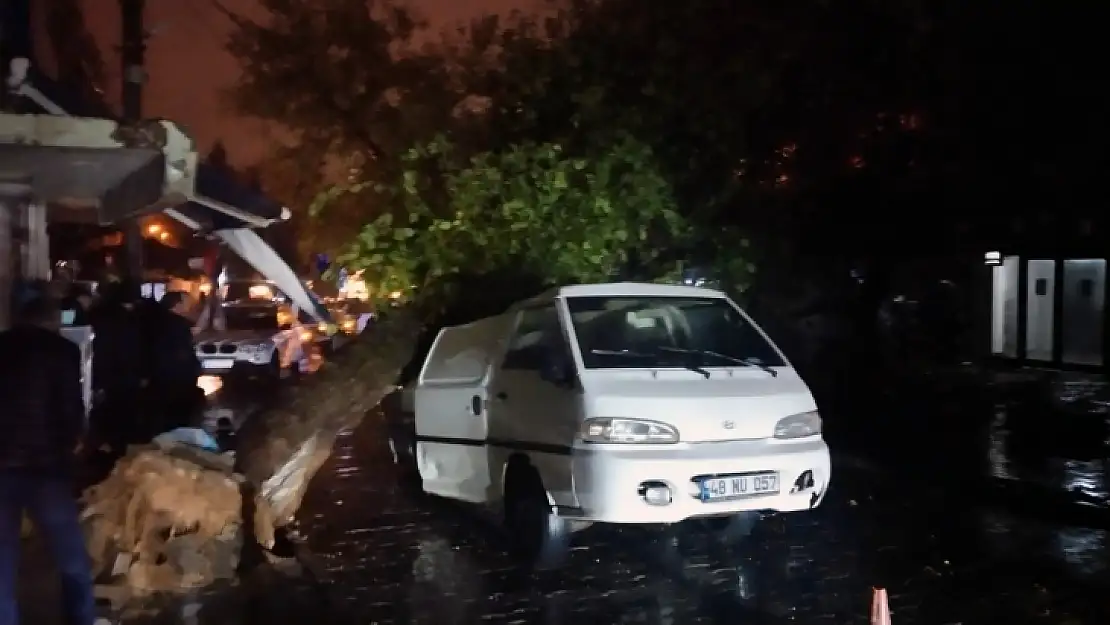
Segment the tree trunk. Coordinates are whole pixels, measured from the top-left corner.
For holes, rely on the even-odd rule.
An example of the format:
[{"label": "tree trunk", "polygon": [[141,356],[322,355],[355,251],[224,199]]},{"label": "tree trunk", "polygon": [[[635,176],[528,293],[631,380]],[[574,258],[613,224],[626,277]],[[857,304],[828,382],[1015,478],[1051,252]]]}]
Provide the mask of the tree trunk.
[{"label": "tree trunk", "polygon": [[275,530],[292,520],[313,476],[327,458],[338,433],[352,428],[393,389],[400,370],[411,359],[420,328],[416,315],[400,309],[382,317],[317,373],[278,397],[274,407],[254,417],[239,431],[235,467],[226,456],[181,446],[162,448],[152,445],[132,448],[103,482],[85,491],[83,520],[96,574],[127,595],[186,592],[235,575],[244,541],[252,538],[266,548],[273,546]]},{"label": "tree trunk", "polygon": [[340,352],[317,373],[305,379],[303,384],[293,389],[273,408],[247,422],[237,434],[237,468],[259,492],[278,526],[289,522],[297,510],[310,480],[330,454],[335,437],[341,432],[356,427],[365,415],[394,389],[400,370],[412,357],[421,326],[414,315],[399,309],[380,318],[356,341]]}]

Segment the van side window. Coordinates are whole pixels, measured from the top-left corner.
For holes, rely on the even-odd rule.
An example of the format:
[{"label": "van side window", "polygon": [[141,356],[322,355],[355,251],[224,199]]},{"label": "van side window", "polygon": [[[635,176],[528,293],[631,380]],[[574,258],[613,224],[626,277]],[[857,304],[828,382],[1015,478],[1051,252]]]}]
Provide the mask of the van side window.
[{"label": "van side window", "polygon": [[543,365],[543,355],[550,350],[567,351],[560,325],[557,311],[554,305],[528,309],[522,312],[519,324],[512,337],[502,365],[504,369],[539,371]]}]

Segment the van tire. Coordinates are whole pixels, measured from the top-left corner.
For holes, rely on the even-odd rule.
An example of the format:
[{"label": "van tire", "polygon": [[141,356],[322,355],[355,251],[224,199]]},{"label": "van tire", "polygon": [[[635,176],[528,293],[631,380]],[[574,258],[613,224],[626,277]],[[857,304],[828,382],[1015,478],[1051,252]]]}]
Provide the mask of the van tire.
[{"label": "van tire", "polygon": [[418,500],[423,498],[426,494],[423,487],[423,481],[421,476],[417,467],[414,465],[404,467],[402,475],[400,476],[402,489],[408,495]]},{"label": "van tire", "polygon": [[560,567],[569,555],[571,532],[567,520],[557,516],[551,506],[541,480],[535,469],[525,462],[511,462],[506,476],[505,509],[505,522],[511,554],[524,564],[538,570],[547,570]]},{"label": "van tire", "polygon": [[397,478],[403,492],[418,498],[425,495],[422,478],[417,465],[414,444],[412,444],[403,437],[395,436],[391,432],[387,437],[387,443],[391,458],[397,473]]},{"label": "van tire", "polygon": [[702,519],[702,524],[711,535],[718,540],[728,545],[736,544],[748,538],[753,532],[761,517],[761,513],[753,511],[735,513],[727,516],[713,517]]}]

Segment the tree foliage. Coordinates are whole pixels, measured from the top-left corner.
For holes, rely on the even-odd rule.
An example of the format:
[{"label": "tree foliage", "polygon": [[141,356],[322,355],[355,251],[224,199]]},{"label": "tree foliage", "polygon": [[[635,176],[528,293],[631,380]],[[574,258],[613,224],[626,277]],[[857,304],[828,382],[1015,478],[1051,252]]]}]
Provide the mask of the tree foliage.
[{"label": "tree foliage", "polygon": [[350,195],[330,211],[326,221],[310,220],[306,208],[314,196],[331,185],[392,178],[400,164],[399,156],[413,145],[430,141],[437,133],[465,134],[469,116],[459,114],[459,104],[466,101],[465,87],[451,75],[452,67],[444,62],[443,50],[418,46],[414,40],[427,33],[425,24],[404,6],[387,0],[330,0],[320,3],[260,0],[266,19],[257,21],[228,12],[237,27],[227,47],[243,68],[239,83],[228,93],[232,105],[241,113],[276,124],[287,143],[260,165],[265,186],[292,209],[302,237],[302,252],[336,252],[365,222],[377,215],[378,205]]},{"label": "tree foliage", "polygon": [[[647,4],[632,0],[573,0],[555,17],[479,20],[454,40],[417,49],[413,44],[421,23],[396,5],[358,0],[331,0],[319,8],[282,0],[265,0],[274,18],[266,25],[243,23],[232,49],[246,62],[246,77],[236,94],[241,110],[287,125],[304,141],[344,161],[341,173],[327,180],[336,188],[323,199],[347,204],[349,219],[339,220],[333,207],[316,226],[354,234],[355,228],[332,224],[370,221],[387,208],[391,219],[403,218],[398,197],[380,191],[408,172],[422,180],[440,180],[421,195],[428,215],[451,216],[456,207],[468,212],[484,210],[482,201],[466,205],[444,182],[473,171],[469,158],[485,155],[492,167],[509,166],[508,155],[546,145],[560,145],[566,154],[595,155],[629,135],[651,151],[657,173],[668,182],[676,209],[694,225],[698,249],[723,250],[717,269],[729,275],[767,248],[765,235],[754,248],[742,232],[765,231],[785,240],[786,228],[817,221],[803,207],[823,205],[819,201],[795,202],[783,194],[826,180],[817,174],[834,170],[852,175],[860,125],[873,124],[878,111],[903,112],[906,88],[891,86],[890,66],[904,63],[913,32],[913,0],[889,10],[867,2],[848,12],[842,2],[808,1],[799,6],[759,0],[737,4],[724,12],[716,0]],[[452,166],[426,159],[416,163],[403,156],[412,145],[427,147],[437,132],[450,136]],[[508,223],[469,215],[473,227],[500,228]],[[861,37],[867,23],[883,36]],[[487,238],[507,238],[492,229]],[[488,265],[485,257],[468,264]]]},{"label": "tree foliage", "polygon": [[[623,272],[633,260],[642,267],[667,263],[661,252],[663,242],[680,245],[690,236],[689,224],[679,215],[669,182],[658,172],[652,151],[629,135],[593,151],[576,153],[553,143],[524,142],[501,151],[465,155],[443,137],[405,152],[402,159],[405,166],[393,185],[375,184],[372,192],[391,209],[364,226],[340,262],[364,271],[370,287],[379,293],[414,290],[418,296],[461,275],[510,272],[551,282],[602,281]],[[321,203],[346,193],[360,193],[366,189],[357,186],[331,192]]]}]

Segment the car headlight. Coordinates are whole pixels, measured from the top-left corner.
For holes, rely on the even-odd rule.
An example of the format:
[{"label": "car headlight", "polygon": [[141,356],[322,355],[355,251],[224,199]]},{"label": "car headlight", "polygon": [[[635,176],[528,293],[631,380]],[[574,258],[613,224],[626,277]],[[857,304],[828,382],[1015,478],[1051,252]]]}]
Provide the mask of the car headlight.
[{"label": "car headlight", "polygon": [[817,410],[784,417],[777,422],[774,429],[774,439],[793,439],[819,435],[822,431],[822,420]]},{"label": "car headlight", "polygon": [[648,444],[675,443],[679,440],[678,432],[674,427],[664,423],[649,420],[614,418],[595,418],[584,421],[581,432],[582,440],[589,443],[644,443]]}]

